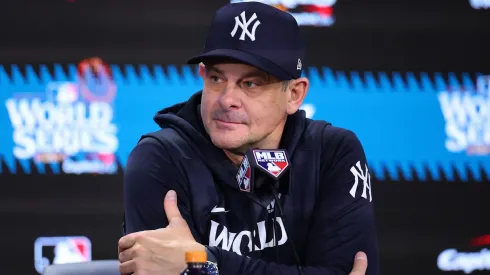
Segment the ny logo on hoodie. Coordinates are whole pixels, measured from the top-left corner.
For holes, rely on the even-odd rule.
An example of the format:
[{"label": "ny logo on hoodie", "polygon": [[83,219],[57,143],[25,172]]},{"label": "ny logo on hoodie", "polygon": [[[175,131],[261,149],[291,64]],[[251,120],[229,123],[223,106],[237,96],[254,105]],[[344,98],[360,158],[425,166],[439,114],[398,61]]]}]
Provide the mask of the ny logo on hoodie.
[{"label": "ny logo on hoodie", "polygon": [[372,201],[371,184],[371,180],[367,165],[365,165],[365,169],[364,172],[360,164],[359,160],[354,167],[353,165],[350,170],[353,175],[354,175],[355,179],[354,185],[352,187],[349,193],[354,199],[356,194],[356,193],[359,182],[359,179],[361,179],[363,184],[363,191],[361,195],[363,198],[367,199],[367,188],[369,191],[369,199],[370,203]]}]

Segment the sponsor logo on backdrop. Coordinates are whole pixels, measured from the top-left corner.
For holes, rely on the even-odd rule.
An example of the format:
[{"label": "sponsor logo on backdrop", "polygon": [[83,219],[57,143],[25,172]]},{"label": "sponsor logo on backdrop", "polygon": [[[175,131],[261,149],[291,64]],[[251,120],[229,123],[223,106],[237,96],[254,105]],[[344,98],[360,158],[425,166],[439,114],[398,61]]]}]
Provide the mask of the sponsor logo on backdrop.
[{"label": "sponsor logo on backdrop", "polygon": [[115,153],[118,148],[117,127],[113,122],[114,112],[113,101],[116,95],[116,89],[110,68],[97,58],[91,58],[81,62],[77,68],[76,80],[70,81],[54,81],[46,84],[44,91],[33,90],[16,92],[11,98],[6,100],[5,104],[13,130],[12,138],[14,142],[13,155],[20,160],[31,160],[37,163],[61,163],[63,172],[72,174],[89,173],[116,173],[118,168]]},{"label": "sponsor logo on backdrop", "polygon": [[465,152],[469,155],[490,155],[490,76],[486,75],[477,77],[476,88],[470,89],[466,88],[452,89],[438,93],[438,97],[445,122],[445,130],[447,137],[445,142],[445,146],[448,151],[455,153]]},{"label": "sponsor logo on backdrop", "polygon": [[438,268],[443,271],[462,271],[467,274],[469,274],[475,271],[481,271],[490,270],[490,248],[490,235],[485,235],[473,239],[471,243],[472,251],[454,248],[446,249],[439,254],[437,261]]},{"label": "sponsor logo on backdrop", "polygon": [[471,7],[475,9],[489,9],[490,7],[490,0],[469,0]]},{"label": "sponsor logo on backdrop", "polygon": [[[330,26],[334,24],[335,18],[333,14],[333,7],[338,0],[258,0],[260,2],[273,6],[281,10],[289,12],[290,14],[294,16],[300,26]],[[248,2],[256,0],[231,0],[231,3]]]},{"label": "sponsor logo on backdrop", "polygon": [[92,247],[91,242],[87,237],[81,236],[68,236],[66,237],[41,237],[37,238],[34,244],[34,266],[37,272],[41,274],[48,265],[53,264],[57,264],[78,263],[92,261]]}]

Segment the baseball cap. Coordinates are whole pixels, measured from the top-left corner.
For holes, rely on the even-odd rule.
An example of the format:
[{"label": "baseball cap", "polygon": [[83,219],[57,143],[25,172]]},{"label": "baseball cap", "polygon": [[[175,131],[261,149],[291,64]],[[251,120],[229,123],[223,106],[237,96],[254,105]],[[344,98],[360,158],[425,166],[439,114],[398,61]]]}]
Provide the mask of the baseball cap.
[{"label": "baseball cap", "polygon": [[303,68],[302,61],[304,57],[304,48],[298,23],[292,15],[267,4],[256,2],[241,2],[225,5],[216,12],[210,27],[203,53],[190,59],[187,63],[192,64],[203,62],[210,58],[229,58],[258,68],[282,80],[300,78]]}]

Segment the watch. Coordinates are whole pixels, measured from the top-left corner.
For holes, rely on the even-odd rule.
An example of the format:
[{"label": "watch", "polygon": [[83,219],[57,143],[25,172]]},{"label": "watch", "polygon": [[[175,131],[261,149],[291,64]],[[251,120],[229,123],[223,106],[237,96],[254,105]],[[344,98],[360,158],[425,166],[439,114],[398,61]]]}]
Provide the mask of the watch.
[{"label": "watch", "polygon": [[219,274],[217,264],[213,262],[209,261],[207,261],[204,265],[203,269],[204,269],[207,275],[217,275]]},{"label": "watch", "polygon": [[219,252],[215,250],[215,248],[209,246],[205,246],[205,248],[207,256],[208,261],[205,263],[204,268],[207,274],[212,275],[219,275],[218,268],[216,253],[218,253]]}]

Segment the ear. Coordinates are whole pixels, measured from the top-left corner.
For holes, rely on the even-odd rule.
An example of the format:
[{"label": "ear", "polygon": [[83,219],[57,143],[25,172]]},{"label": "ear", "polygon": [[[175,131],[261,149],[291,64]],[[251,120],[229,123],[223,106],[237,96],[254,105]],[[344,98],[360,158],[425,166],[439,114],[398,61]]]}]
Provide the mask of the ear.
[{"label": "ear", "polygon": [[287,91],[288,95],[287,113],[290,115],[295,113],[300,107],[302,105],[305,98],[307,94],[309,87],[309,81],[306,77],[302,77],[291,82]]},{"label": "ear", "polygon": [[204,79],[206,74],[206,69],[204,63],[201,62],[199,65],[199,75],[200,75],[202,79]]}]

